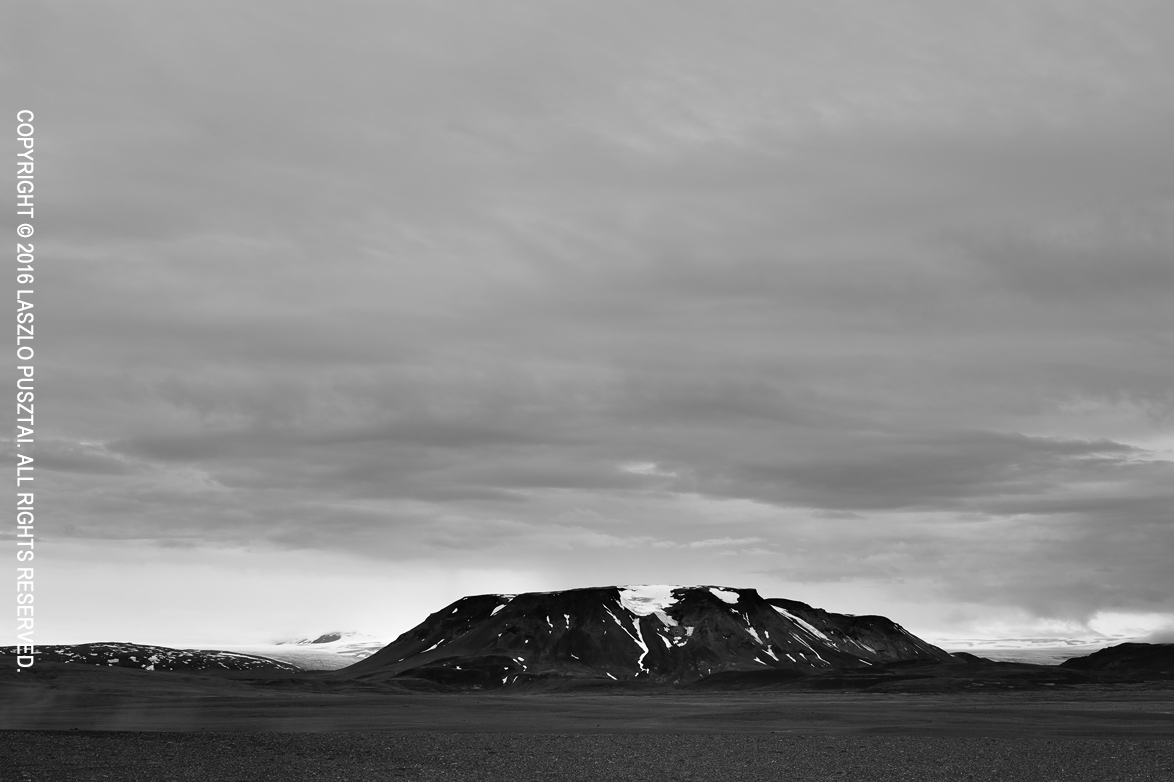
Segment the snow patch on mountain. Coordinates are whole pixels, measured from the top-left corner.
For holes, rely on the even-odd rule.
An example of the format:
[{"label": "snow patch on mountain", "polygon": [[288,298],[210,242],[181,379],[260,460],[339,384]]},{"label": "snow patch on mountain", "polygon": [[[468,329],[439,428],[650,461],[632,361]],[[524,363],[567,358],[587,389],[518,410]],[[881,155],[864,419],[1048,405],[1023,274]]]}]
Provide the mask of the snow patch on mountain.
[{"label": "snow patch on mountain", "polygon": [[620,587],[620,600],[623,607],[637,616],[655,615],[665,627],[674,627],[679,624],[667,614],[667,609],[677,602],[677,598],[673,596],[672,591],[681,587],[674,585],[661,585],[633,585]]},{"label": "snow patch on mountain", "polygon": [[619,588],[621,604],[630,611],[639,616],[645,616],[659,612],[664,613],[667,608],[676,603],[676,598],[672,595],[672,590],[680,587],[672,585],[632,585]]},{"label": "snow patch on mountain", "polygon": [[794,622],[813,635],[824,640],[830,640],[827,635],[803,619],[778,606],[773,606],[775,611]]},{"label": "snow patch on mountain", "polygon": [[713,595],[728,604],[734,605],[738,603],[739,599],[738,593],[734,591],[710,586],[709,590]]}]

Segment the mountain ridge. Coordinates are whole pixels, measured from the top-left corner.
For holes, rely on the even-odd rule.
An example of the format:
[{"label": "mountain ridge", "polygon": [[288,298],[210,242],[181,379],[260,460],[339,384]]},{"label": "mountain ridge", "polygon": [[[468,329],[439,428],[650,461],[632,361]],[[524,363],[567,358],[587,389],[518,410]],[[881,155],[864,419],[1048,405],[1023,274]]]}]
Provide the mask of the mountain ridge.
[{"label": "mountain ridge", "polygon": [[[37,663],[69,663],[93,666],[131,668],[147,671],[209,671],[297,672],[303,669],[295,664],[259,655],[227,650],[179,648],[128,642],[92,642],[80,644],[37,646],[34,655]],[[15,654],[15,647],[0,648],[0,655]]]},{"label": "mountain ridge", "polygon": [[1174,643],[1148,643],[1128,642],[1105,648],[1084,656],[1071,658],[1061,663],[1060,667],[1077,670],[1124,674],[1145,674],[1159,677],[1174,678]]}]

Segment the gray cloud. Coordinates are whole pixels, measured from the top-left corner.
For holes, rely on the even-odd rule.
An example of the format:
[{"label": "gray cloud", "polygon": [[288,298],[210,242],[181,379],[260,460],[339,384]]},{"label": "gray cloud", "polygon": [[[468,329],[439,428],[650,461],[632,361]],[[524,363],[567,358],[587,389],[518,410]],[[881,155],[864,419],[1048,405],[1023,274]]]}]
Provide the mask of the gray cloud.
[{"label": "gray cloud", "polygon": [[94,443],[72,442],[43,438],[36,442],[35,468],[54,472],[79,473],[98,475],[123,475],[135,472],[135,466],[110,449]]},{"label": "gray cloud", "polygon": [[52,260],[39,274],[38,333],[47,347],[37,373],[47,412],[37,442],[56,536],[205,550],[316,551],[446,572],[477,573],[484,552],[536,582],[758,577],[873,593],[915,582],[942,601],[1086,620],[1100,611],[1171,611],[1170,547],[1172,295],[1171,66],[1162,37],[1172,12],[1154,3],[924,2],[735,2],[720,12],[696,2],[606,3],[348,3],[328,10],[263,4],[50,4],[35,81]]}]

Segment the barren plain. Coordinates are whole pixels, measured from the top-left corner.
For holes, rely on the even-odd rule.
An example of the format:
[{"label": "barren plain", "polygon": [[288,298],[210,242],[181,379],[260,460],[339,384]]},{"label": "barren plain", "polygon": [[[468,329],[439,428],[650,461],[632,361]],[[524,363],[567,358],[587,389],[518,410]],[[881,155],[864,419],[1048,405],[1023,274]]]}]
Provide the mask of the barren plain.
[{"label": "barren plain", "polygon": [[0,672],[0,779],[63,782],[78,780],[447,780],[1027,780],[1168,780],[1174,777],[1174,689],[1164,682],[1107,687],[1086,685],[997,692],[821,692],[774,690],[732,692],[659,689],[562,692],[435,692],[324,679],[320,676],[251,678],[244,674],[211,676],[46,663],[26,673]]}]

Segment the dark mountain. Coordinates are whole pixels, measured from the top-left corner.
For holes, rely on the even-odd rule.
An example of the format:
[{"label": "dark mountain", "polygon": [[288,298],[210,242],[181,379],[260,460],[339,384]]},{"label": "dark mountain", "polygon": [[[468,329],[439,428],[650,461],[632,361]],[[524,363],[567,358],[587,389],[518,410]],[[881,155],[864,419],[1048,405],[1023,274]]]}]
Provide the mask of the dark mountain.
[{"label": "dark mountain", "polygon": [[784,677],[871,668],[901,661],[951,662],[950,654],[921,640],[884,617],[833,614],[797,601],[761,597],[755,590],[710,586],[612,586],[514,595],[482,595],[463,598],[433,614],[380,651],[333,675],[379,681],[413,679],[460,687],[479,688],[546,681],[591,680],[680,684],[729,671],[776,671]]},{"label": "dark mountain", "polygon": [[1174,677],[1174,644],[1123,643],[1099,650],[1089,655],[1070,659],[1060,663],[1061,667],[1086,671],[1097,671],[1134,676],[1145,676]]},{"label": "dark mountain", "polygon": [[[72,645],[36,646],[36,663],[47,662],[74,663],[107,667],[124,667],[163,671],[282,671],[295,672],[303,669],[292,664],[254,655],[212,650],[180,649],[131,643],[107,642]],[[14,647],[0,648],[0,655],[15,655]]]}]

